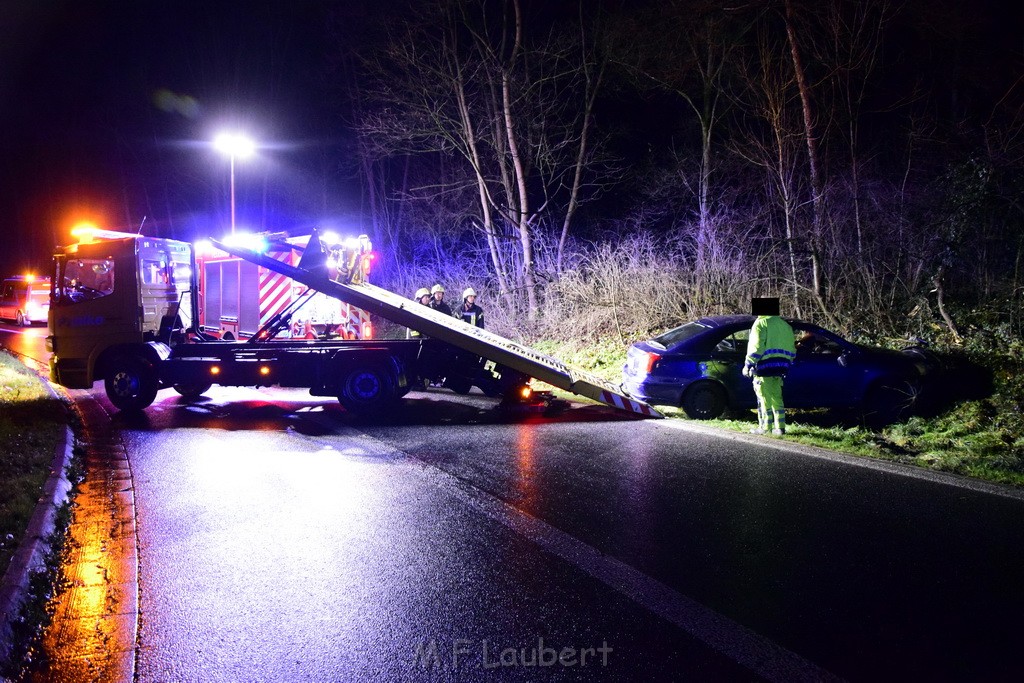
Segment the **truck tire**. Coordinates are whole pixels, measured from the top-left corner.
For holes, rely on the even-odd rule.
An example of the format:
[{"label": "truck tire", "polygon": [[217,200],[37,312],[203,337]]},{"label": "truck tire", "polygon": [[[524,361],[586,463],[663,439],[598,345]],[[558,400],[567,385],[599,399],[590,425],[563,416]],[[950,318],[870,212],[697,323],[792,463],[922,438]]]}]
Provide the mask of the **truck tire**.
[{"label": "truck tire", "polygon": [[369,414],[380,410],[394,403],[397,399],[394,377],[381,365],[374,364],[343,371],[338,398],[343,407],[350,412],[360,414]]},{"label": "truck tire", "polygon": [[173,387],[176,392],[187,399],[194,399],[200,397],[212,387],[212,383],[206,382],[188,382],[174,385]]},{"label": "truck tire", "polygon": [[109,365],[105,380],[106,394],[113,405],[123,412],[140,411],[152,404],[156,396],[158,388],[158,379],[156,370],[153,365],[141,357],[128,355],[115,358]]},{"label": "truck tire", "polygon": [[472,387],[472,381],[467,378],[456,376],[446,378],[444,385],[451,389],[455,394],[465,395],[469,393]]},{"label": "truck tire", "polygon": [[16,316],[16,322],[17,326],[27,326],[28,324],[22,311],[18,310]]}]

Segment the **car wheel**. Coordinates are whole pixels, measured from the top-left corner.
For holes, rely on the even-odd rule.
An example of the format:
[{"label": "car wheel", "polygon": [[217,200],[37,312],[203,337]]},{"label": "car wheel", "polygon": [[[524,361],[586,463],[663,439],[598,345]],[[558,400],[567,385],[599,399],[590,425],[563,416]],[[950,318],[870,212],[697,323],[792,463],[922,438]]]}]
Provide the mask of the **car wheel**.
[{"label": "car wheel", "polygon": [[920,392],[919,386],[914,382],[907,380],[893,380],[880,383],[869,390],[862,406],[862,413],[865,421],[870,427],[880,428],[893,423],[910,415],[917,403]]},{"label": "car wheel", "polygon": [[691,385],[684,394],[680,405],[690,419],[708,420],[717,418],[725,411],[728,402],[725,390],[718,384],[708,381],[703,381]]},{"label": "car wheel", "polygon": [[26,326],[27,324],[23,312],[19,310],[16,315],[16,324],[19,326]]},{"label": "car wheel", "polygon": [[176,384],[173,387],[176,392],[187,399],[194,399],[200,397],[212,387],[212,383],[206,382],[188,382],[184,383]]},{"label": "car wheel", "polygon": [[366,414],[382,409],[397,399],[395,384],[390,374],[384,367],[377,365],[371,365],[345,371],[341,381],[338,398],[343,407],[350,412]]},{"label": "car wheel", "polygon": [[156,371],[152,364],[139,356],[124,356],[114,360],[110,366],[105,379],[105,388],[108,398],[114,406],[123,411],[139,411],[149,406],[155,398],[158,390],[158,379]]}]

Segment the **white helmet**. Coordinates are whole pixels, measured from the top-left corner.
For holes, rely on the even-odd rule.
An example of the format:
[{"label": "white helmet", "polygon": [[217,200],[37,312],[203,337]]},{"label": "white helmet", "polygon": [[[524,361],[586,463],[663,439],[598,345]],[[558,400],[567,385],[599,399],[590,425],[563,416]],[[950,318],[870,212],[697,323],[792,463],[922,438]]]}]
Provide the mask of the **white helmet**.
[{"label": "white helmet", "polygon": [[418,300],[419,299],[425,296],[430,296],[430,291],[424,287],[420,287],[416,292],[414,298]]},{"label": "white helmet", "polygon": [[430,293],[432,294],[440,292],[441,294],[445,293],[445,289],[444,288],[441,284],[436,284],[431,288]]},{"label": "white helmet", "polygon": [[475,291],[472,287],[469,287],[464,290],[463,294],[463,298],[464,300],[469,297],[472,296],[476,296],[476,292]]}]

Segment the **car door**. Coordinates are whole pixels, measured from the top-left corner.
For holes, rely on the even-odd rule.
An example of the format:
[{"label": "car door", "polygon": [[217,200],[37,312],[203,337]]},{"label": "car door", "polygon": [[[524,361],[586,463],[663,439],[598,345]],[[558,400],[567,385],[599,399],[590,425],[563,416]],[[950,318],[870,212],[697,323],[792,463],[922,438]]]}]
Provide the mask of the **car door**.
[{"label": "car door", "polygon": [[745,327],[728,332],[716,345],[709,355],[703,372],[705,376],[716,379],[724,385],[729,393],[733,407],[744,407],[755,406],[756,402],[751,379],[743,376],[742,371],[750,334],[750,326]]},{"label": "car door", "polygon": [[784,382],[784,400],[788,407],[813,408],[817,407],[830,408],[855,406],[859,396],[860,372],[856,363],[848,362],[856,352],[856,347],[843,339],[818,327],[794,323],[797,353],[796,359]]}]

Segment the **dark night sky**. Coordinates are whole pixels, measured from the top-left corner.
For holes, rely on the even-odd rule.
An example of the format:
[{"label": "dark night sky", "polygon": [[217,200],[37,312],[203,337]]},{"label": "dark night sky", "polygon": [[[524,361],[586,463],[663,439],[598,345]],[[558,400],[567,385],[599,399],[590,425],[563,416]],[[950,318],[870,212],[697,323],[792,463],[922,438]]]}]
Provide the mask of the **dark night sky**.
[{"label": "dark night sky", "polygon": [[[200,3],[144,0],[85,3],[71,0],[0,0],[0,119],[3,159],[0,165],[0,205],[6,249],[0,250],[2,274],[28,268],[46,269],[52,246],[65,240],[74,220],[87,217],[116,229],[135,229],[146,216],[145,233],[189,239],[220,233],[228,221],[228,162],[210,147],[215,132],[233,125],[246,130],[263,145],[259,158],[237,165],[238,224],[267,219],[276,228],[314,221],[355,222],[360,211],[358,182],[344,171],[344,151],[348,136],[338,96],[340,76],[329,68],[340,48],[337,36],[359,36],[355,26],[370,13],[392,17],[403,0],[287,1],[208,0]],[[1019,51],[1021,40],[1021,5],[1008,16],[995,10],[1006,6],[993,0],[981,0],[976,13],[966,13]],[[925,59],[944,60],[942,39],[932,38]],[[920,65],[912,60],[887,65],[894,72],[921,73]],[[977,81],[996,65],[977,63],[979,78],[969,74],[963,79]],[[915,1],[933,7],[931,0],[912,0],[904,7],[916,17]],[[159,107],[153,96],[162,89],[170,93]]]},{"label": "dark night sky", "polygon": [[[51,246],[67,239],[67,230],[77,218],[90,218],[116,229],[133,229],[147,216],[145,233],[193,239],[197,230],[212,233],[228,221],[228,161],[209,147],[218,129],[240,127],[265,146],[256,159],[237,163],[238,224],[263,211],[265,201],[278,207],[281,222],[321,212],[333,216],[359,209],[350,198],[325,191],[334,166],[324,162],[324,149],[337,144],[342,122],[328,104],[327,25],[332,8],[324,2],[107,2],[101,3],[16,1],[0,0],[0,123],[4,132],[0,200],[9,247],[0,256],[4,271],[47,267]],[[154,95],[163,89],[171,93],[159,101]]]}]

